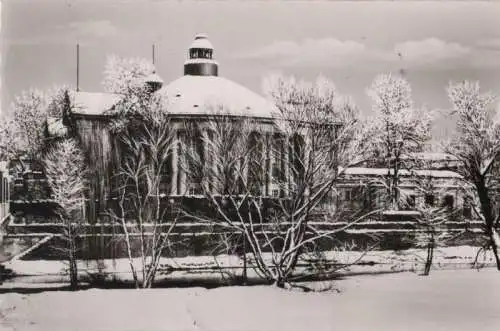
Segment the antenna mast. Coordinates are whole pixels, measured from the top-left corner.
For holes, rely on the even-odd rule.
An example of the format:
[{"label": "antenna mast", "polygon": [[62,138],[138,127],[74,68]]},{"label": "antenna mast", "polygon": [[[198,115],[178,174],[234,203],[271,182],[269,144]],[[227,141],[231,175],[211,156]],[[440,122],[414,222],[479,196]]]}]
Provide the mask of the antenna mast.
[{"label": "antenna mast", "polygon": [[155,44],[152,44],[152,62],[154,66],[155,64]]},{"label": "antenna mast", "polygon": [[76,91],[78,92],[80,91],[79,86],[79,45],[77,42],[76,49]]}]

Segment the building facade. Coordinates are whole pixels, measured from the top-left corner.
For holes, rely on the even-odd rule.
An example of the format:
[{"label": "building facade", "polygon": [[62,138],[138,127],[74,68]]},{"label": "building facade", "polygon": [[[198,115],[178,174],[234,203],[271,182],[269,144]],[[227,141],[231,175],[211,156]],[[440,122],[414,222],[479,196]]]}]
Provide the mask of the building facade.
[{"label": "building facade", "polygon": [[[272,136],[275,131],[273,116],[275,109],[274,105],[259,95],[236,83],[218,75],[218,64],[215,60],[213,47],[205,35],[197,35],[189,48],[183,76],[164,86],[162,80],[155,74],[146,78],[144,83],[149,85],[155,93],[162,94],[168,101],[168,112],[171,126],[181,144],[175,146],[168,160],[167,170],[168,174],[162,181],[162,194],[171,198],[202,195],[198,183],[190,179],[182,165],[184,161],[182,146],[187,146],[187,135],[184,131],[186,123],[195,123],[200,136],[206,136],[214,117],[221,116],[228,118],[248,118],[259,135]],[[113,177],[119,170],[121,154],[120,143],[110,130],[110,123],[115,120],[112,109],[121,99],[122,95],[102,93],[76,92],[71,118],[75,132],[91,161],[91,187],[88,201],[87,216],[92,223],[103,217],[109,207],[107,202],[113,199]],[[264,195],[280,195],[274,182],[271,175],[261,189]],[[207,150],[204,138],[193,142],[192,148],[198,148],[202,152]],[[272,173],[273,161],[271,155],[264,168]]]}]

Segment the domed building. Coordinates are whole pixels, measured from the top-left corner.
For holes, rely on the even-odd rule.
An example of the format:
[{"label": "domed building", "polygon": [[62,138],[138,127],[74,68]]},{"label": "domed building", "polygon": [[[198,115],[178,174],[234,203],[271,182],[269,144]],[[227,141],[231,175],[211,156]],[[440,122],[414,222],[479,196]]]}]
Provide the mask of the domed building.
[{"label": "domed building", "polygon": [[[187,120],[196,122],[199,127],[204,128],[204,122],[210,121],[215,116],[222,115],[226,117],[247,118],[259,124],[259,132],[273,134],[275,106],[263,97],[241,85],[218,75],[219,71],[213,46],[205,34],[198,34],[189,48],[184,67],[184,75],[168,84],[164,85],[160,76],[156,72],[144,79],[154,93],[159,93],[168,100],[167,110],[172,125],[179,127],[179,140],[183,139],[180,127]],[[92,162],[91,176],[92,180],[86,217],[92,222],[101,219],[108,209],[108,200],[113,199],[112,188],[112,177],[118,170],[119,149],[107,125],[113,120],[112,108],[123,98],[120,94],[76,92],[74,102],[74,108],[70,114],[77,134]],[[182,196],[195,196],[201,194],[197,183],[190,182],[180,165],[182,154],[178,145],[169,159],[169,178],[162,186],[162,194],[169,197]],[[270,179],[262,189],[266,195],[278,195],[279,193]],[[204,146],[198,146],[203,150]],[[270,164],[265,166],[271,168]]]},{"label": "domed building", "polygon": [[[277,145],[275,138],[280,135],[276,119],[278,111],[275,105],[258,94],[235,82],[219,76],[219,65],[216,61],[214,48],[205,34],[198,34],[189,48],[184,66],[184,75],[168,84],[155,72],[143,79],[148,91],[166,98],[165,112],[169,118],[169,128],[174,132],[177,143],[168,154],[165,174],[162,174],[159,195],[167,206],[173,201],[192,202],[196,208],[203,205],[203,188],[198,180],[188,175],[185,168],[186,148],[193,148],[202,156],[208,150],[207,139],[185,140],[194,138],[186,136],[185,123],[196,123],[199,136],[210,137],[210,126],[219,118],[242,120],[249,119],[251,133],[262,137],[265,142],[256,149],[261,162],[256,165],[259,178],[255,193],[253,186],[251,195],[276,203],[274,198],[286,196],[285,190],[292,185],[293,176],[303,170],[293,157],[301,152],[302,157],[307,158],[302,149],[308,138],[297,133],[299,139],[290,145],[291,137],[286,137],[289,146]],[[89,161],[89,182],[83,219],[90,223],[91,231],[96,231],[95,223],[107,223],[111,209],[116,211],[118,202],[116,178],[123,164],[124,151],[118,137],[110,128],[117,115],[115,108],[124,98],[122,94],[83,92],[79,91],[74,93],[73,105],[64,118],[47,121],[47,133],[53,136],[72,135],[78,139]],[[336,192],[326,199],[331,211],[340,210],[352,211],[380,209],[384,206],[384,187],[375,184],[382,182],[389,169],[371,167],[346,169],[336,188]],[[417,171],[417,176],[430,178],[445,189],[436,196],[423,196],[415,191],[414,173],[402,173],[402,186],[408,191],[409,209],[420,203],[445,204],[450,208],[465,207],[465,199],[458,189],[461,178],[455,173],[456,163],[434,154],[427,170]],[[42,170],[34,164],[30,171],[17,172],[13,177],[11,190],[2,190],[1,203],[8,196],[11,213],[15,215],[17,211],[32,218],[34,214],[42,212],[33,223],[47,223],[48,208],[40,208],[45,204],[50,204],[50,191],[47,187]],[[192,235],[197,231],[207,232],[190,226],[176,229],[178,233]],[[394,222],[388,224],[384,231],[401,231]],[[357,224],[358,227],[367,227],[375,232],[382,231],[373,224]],[[28,223],[26,216],[15,217],[14,223]],[[203,156],[203,167],[211,167],[210,158]],[[38,180],[45,186],[40,189],[33,183]],[[344,231],[355,235],[359,229]],[[245,177],[249,183],[251,178],[246,171]],[[415,157],[420,160],[425,157],[421,155]],[[470,209],[465,216],[470,219]],[[324,155],[336,157],[329,152]],[[292,162],[296,168],[291,172]],[[21,231],[32,231],[26,227]]]}]

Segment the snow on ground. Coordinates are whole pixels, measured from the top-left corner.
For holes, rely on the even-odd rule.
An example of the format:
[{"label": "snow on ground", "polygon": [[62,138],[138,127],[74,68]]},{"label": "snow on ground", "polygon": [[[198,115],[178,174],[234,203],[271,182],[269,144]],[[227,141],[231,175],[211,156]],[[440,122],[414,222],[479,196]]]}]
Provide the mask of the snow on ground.
[{"label": "snow on ground", "polygon": [[[420,330],[461,331],[478,330],[487,331],[500,330],[500,275],[495,269],[478,270],[437,271],[425,278],[414,273],[403,273],[373,276],[358,276],[332,282],[341,291],[315,292],[304,293],[296,290],[282,290],[270,286],[228,287],[209,290],[198,288],[138,290],[90,290],[74,292],[52,291],[29,295],[13,293],[0,295],[0,330],[52,331],[135,330],[164,330],[251,331],[295,331],[304,330],[325,331],[336,330],[349,331],[353,330],[414,331]],[[313,283],[317,286],[324,286],[328,283]]]},{"label": "snow on ground", "polygon": [[[358,273],[373,273],[399,271],[422,271],[425,260],[425,250],[419,249],[412,249],[401,251],[372,251],[367,253],[352,251],[336,251],[324,252],[324,257],[329,261],[335,261],[342,264],[360,262],[363,264],[350,266],[341,272],[349,274]],[[156,278],[157,282],[172,279],[191,279],[218,278],[222,277],[218,266],[225,268],[224,277],[241,275],[243,262],[238,256],[222,255],[218,256],[194,256],[172,259],[163,257],[160,264],[160,272]],[[35,276],[33,277],[22,277],[25,281],[34,282],[62,282],[67,281],[67,273],[68,267],[66,261],[51,261],[45,260],[27,261],[15,259],[3,265],[21,276]],[[101,271],[108,280],[131,281],[132,278],[128,259],[102,260],[100,267],[96,261],[79,261],[79,271],[83,281],[88,280],[89,275],[96,275]],[[478,247],[460,246],[442,248],[435,250],[434,269],[447,269],[470,268],[479,249]],[[480,256],[479,262],[491,266],[494,261],[492,254],[489,252]],[[255,272],[249,269],[249,277],[257,277]],[[136,267],[140,271],[139,259],[134,260]],[[304,271],[305,267],[299,267],[298,272]],[[270,256],[266,256],[266,260],[270,260]],[[172,273],[172,268],[176,268]]]}]

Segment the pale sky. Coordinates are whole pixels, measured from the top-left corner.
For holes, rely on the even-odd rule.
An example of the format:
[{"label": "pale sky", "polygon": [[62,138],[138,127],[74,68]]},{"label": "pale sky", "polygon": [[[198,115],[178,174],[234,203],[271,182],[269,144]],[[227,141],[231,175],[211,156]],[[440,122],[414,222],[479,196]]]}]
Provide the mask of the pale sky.
[{"label": "pale sky", "polygon": [[[31,87],[43,89],[62,84],[76,85],[75,44],[80,42],[80,88],[86,91],[101,91],[102,70],[108,54],[151,58],[151,46],[154,42],[158,48],[157,63],[158,74],[168,83],[181,75],[187,50],[196,32],[206,32],[215,48],[220,74],[261,94],[261,78],[271,72],[280,72],[311,80],[321,73],[332,80],[343,94],[351,95],[366,114],[372,108],[365,91],[376,74],[404,69],[411,84],[416,103],[431,108],[448,108],[445,88],[450,80],[479,80],[484,89],[500,95],[500,2],[380,2],[331,2],[193,1],[129,0],[4,0],[2,11],[2,108],[6,109],[16,94]],[[447,134],[444,116],[435,127],[442,134]]]}]

